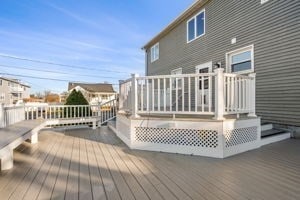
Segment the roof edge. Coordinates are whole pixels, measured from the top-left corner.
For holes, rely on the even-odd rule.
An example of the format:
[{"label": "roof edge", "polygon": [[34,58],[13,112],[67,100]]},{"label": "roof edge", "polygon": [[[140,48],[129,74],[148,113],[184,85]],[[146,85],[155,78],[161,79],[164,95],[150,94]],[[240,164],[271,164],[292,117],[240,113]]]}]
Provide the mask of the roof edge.
[{"label": "roof edge", "polygon": [[184,11],[176,18],[170,23],[160,32],[148,42],[140,49],[144,50],[155,44],[157,41],[166,35],[189,16],[190,12],[193,12],[198,9],[204,6],[204,4],[208,2],[210,0],[196,0],[193,4]]}]

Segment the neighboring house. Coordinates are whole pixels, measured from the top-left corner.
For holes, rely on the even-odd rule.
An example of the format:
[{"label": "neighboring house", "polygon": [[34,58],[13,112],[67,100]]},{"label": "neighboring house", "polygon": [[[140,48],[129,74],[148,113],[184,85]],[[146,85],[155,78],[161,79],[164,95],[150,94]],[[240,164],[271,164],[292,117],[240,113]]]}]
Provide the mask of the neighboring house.
[{"label": "neighboring house", "polygon": [[114,90],[112,84],[104,83],[78,83],[70,82],[68,86],[68,90],[69,94],[72,90],[76,89],[77,91],[81,91],[85,98],[86,98],[90,105],[95,105],[105,103],[116,98],[117,93]]},{"label": "neighboring house", "polygon": [[0,77],[0,103],[8,105],[16,104],[17,102],[30,97],[30,86],[20,82],[20,80],[3,77]]},{"label": "neighboring house", "polygon": [[67,96],[68,96],[68,93],[67,92],[63,92],[59,95],[60,103],[65,104]]},{"label": "neighboring house", "polygon": [[225,68],[225,72],[243,74],[256,73],[256,114],[261,117],[263,122],[267,122],[295,126],[300,126],[300,28],[299,24],[300,18],[300,1],[290,0],[254,0],[250,1],[244,0],[237,1],[233,0],[198,0],[143,47],[146,53],[146,76],[157,75],[203,73],[212,72],[215,62]]}]

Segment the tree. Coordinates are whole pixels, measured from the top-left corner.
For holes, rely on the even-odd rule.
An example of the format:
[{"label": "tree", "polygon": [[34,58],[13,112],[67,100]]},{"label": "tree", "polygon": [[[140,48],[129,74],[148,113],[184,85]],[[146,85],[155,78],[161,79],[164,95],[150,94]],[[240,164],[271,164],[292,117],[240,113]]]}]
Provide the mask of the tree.
[{"label": "tree", "polygon": [[[89,103],[88,102],[80,91],[73,90],[69,96],[67,97],[65,105],[89,105]],[[92,114],[92,112],[90,108],[84,107],[85,108],[79,107],[73,107],[69,108],[65,108],[64,113],[65,111],[65,116],[74,117],[80,117],[91,116]]]},{"label": "tree", "polygon": [[69,96],[67,97],[65,105],[89,105],[89,103],[88,102],[80,91],[73,90]]}]

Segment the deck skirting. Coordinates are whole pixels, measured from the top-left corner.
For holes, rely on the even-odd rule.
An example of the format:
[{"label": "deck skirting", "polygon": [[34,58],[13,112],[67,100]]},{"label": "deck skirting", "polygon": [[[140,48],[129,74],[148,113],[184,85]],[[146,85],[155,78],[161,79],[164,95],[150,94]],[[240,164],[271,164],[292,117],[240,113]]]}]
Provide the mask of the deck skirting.
[{"label": "deck skirting", "polygon": [[115,131],[117,136],[129,147],[132,149],[155,151],[203,156],[219,158],[223,158],[240,153],[253,149],[259,148],[261,144],[260,129],[260,118],[233,119],[217,120],[199,120],[177,119],[136,118],[131,118],[119,113],[117,116],[116,127]]}]

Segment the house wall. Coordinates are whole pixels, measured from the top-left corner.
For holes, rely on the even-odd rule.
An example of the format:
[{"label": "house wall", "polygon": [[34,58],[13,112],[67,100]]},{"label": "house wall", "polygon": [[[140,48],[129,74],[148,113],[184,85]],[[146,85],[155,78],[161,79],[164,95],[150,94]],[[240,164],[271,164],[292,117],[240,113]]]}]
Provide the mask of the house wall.
[{"label": "house wall", "polygon": [[[27,87],[23,85],[3,79],[0,79],[0,97],[3,93],[5,98],[3,99],[0,98],[0,103],[8,104],[12,104],[19,100],[21,100],[25,98],[29,98],[30,96],[30,87]],[[18,92],[13,93],[15,94],[14,96],[12,93],[12,88],[13,84],[15,88],[18,88]],[[2,80],[2,85],[1,83]]]},{"label": "house wall", "polygon": [[[281,1],[279,0],[270,0],[262,5],[259,0],[252,1],[242,0],[241,1],[231,0],[224,1],[220,0],[212,0],[207,2],[204,6],[206,13],[206,26],[205,35],[187,44],[186,33],[186,22],[193,16],[201,10],[191,13],[189,17],[176,27],[159,41],[160,51],[159,59],[151,64],[150,59],[150,46],[146,51],[146,75],[170,74],[172,69],[182,68],[184,73],[195,73],[195,66],[211,61],[214,63],[218,62],[222,62],[222,67],[226,67],[226,61],[225,57],[226,53],[249,45],[254,45],[254,64],[257,75],[256,98],[256,104],[257,114],[262,117],[262,120],[268,122],[300,126],[300,44],[300,27],[299,23],[300,19],[300,1],[290,0]],[[231,44],[231,38],[236,38],[236,44]]]},{"label": "house wall", "polygon": [[10,97],[11,99],[10,95],[9,90],[10,92],[10,86],[8,86],[8,81],[3,79],[0,79],[0,97],[3,94],[4,94],[4,99],[2,99],[0,98],[0,103],[3,104],[10,104]]}]

